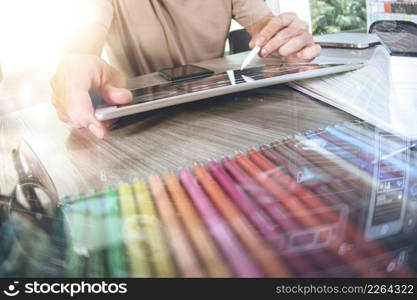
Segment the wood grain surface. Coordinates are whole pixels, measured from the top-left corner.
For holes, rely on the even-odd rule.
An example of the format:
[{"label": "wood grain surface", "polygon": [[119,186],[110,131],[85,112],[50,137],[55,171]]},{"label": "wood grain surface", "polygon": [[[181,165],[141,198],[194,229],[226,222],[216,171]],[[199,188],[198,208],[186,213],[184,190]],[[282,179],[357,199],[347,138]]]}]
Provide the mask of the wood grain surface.
[{"label": "wood grain surface", "polygon": [[[128,117],[119,120],[116,126],[104,140],[97,140],[85,130],[73,129],[59,121],[53,107],[49,102],[50,92],[47,79],[37,81],[31,92],[23,98],[20,82],[5,79],[0,92],[2,105],[5,109],[0,109],[0,188],[3,193],[9,193],[16,182],[16,176],[11,158],[11,152],[14,146],[24,139],[29,143],[44,165],[55,183],[60,196],[72,195],[94,189],[117,185],[121,181],[130,182],[137,178],[146,178],[151,174],[163,174],[169,171],[192,167],[195,163],[215,159],[280,139],[288,135],[353,119],[350,115],[320,102],[304,96],[282,85],[214,98]],[[199,64],[219,72],[238,67],[246,54],[244,53]],[[160,83],[161,79],[155,74],[130,79],[129,87],[141,87]],[[350,52],[340,52],[336,55],[331,51],[321,57],[322,61],[330,61],[370,55],[361,51],[360,55]],[[26,80],[24,86],[32,86]],[[261,60],[254,63],[264,63]],[[19,110],[15,108],[27,107]]]}]

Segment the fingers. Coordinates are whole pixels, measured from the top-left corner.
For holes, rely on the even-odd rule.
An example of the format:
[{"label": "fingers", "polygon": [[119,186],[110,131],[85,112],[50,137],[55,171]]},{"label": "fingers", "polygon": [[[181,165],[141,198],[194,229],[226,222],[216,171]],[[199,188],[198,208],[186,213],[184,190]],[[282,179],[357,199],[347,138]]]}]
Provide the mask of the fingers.
[{"label": "fingers", "polygon": [[261,46],[260,57],[266,57],[276,52],[284,58],[291,57],[306,60],[311,60],[320,55],[321,51],[320,46],[314,44],[313,36],[309,32],[309,27],[307,23],[299,19],[295,13],[286,13],[272,17],[263,27],[258,34],[254,35],[250,43],[250,48],[257,46]]},{"label": "fingers", "polygon": [[66,102],[64,108],[64,112],[67,119],[67,123],[71,124],[74,128],[85,128],[89,130],[92,134],[98,138],[103,139],[107,131],[106,125],[99,121],[95,117],[95,112],[90,99],[89,93],[81,90],[75,90],[68,95],[68,99],[72,99],[72,102]]},{"label": "fingers", "polygon": [[120,72],[114,68],[109,65],[104,75],[104,81],[101,86],[101,93],[103,97],[107,104],[114,105],[118,105],[127,104],[132,102],[133,96],[131,92],[126,88],[127,81],[124,75]]},{"label": "fingers", "polygon": [[[307,39],[304,41],[292,41],[292,44],[297,43],[304,42],[302,46],[307,43],[312,43],[313,41],[312,36],[307,32],[303,26],[294,26],[292,27],[288,27],[284,29],[277,34],[262,48],[261,55],[263,57],[267,56],[273,52],[288,44],[292,39],[300,37]],[[288,53],[284,50],[285,55],[280,52],[281,56],[286,56],[291,54],[296,51]],[[303,47],[297,50],[301,50]]]},{"label": "fingers", "polygon": [[250,48],[257,46],[263,47],[271,38],[275,36],[278,32],[287,27],[297,18],[296,14],[292,13],[285,13],[278,16],[273,16],[270,20],[263,28],[259,33],[255,35],[249,44]]},{"label": "fingers", "polygon": [[308,61],[312,60],[320,55],[322,50],[321,46],[317,44],[314,44],[305,48],[296,55],[301,59],[307,60]]},{"label": "fingers", "polygon": [[279,54],[284,57],[292,55],[297,53],[304,49],[305,47],[313,44],[313,40],[312,36],[308,33],[305,33],[292,38],[278,49]]},{"label": "fingers", "polygon": [[107,104],[112,105],[120,105],[127,104],[131,103],[133,98],[132,94],[128,89],[116,87],[110,84],[105,84],[101,91],[103,98]]},{"label": "fingers", "polygon": [[104,138],[107,131],[107,129],[104,125],[99,122],[97,123],[93,122],[88,125],[88,127],[89,131],[95,136],[100,139],[102,139]]},{"label": "fingers", "polygon": [[95,118],[95,111],[89,93],[90,89],[100,89],[100,86],[106,92],[107,98],[116,103],[124,103],[131,99],[128,91],[112,86],[111,84],[122,86],[125,84],[124,78],[98,57],[90,55],[72,55],[64,58],[51,81],[53,92],[52,102],[56,109],[58,116],[62,121],[67,123],[76,128],[86,128],[94,135],[99,138],[104,138],[107,131],[108,124],[100,122]]}]

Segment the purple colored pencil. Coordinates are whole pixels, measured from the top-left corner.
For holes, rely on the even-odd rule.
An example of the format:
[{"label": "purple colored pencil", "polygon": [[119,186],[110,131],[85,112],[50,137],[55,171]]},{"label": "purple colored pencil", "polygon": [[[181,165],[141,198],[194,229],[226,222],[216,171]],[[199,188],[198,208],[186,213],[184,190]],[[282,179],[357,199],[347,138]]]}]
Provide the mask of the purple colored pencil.
[{"label": "purple colored pencil", "polygon": [[256,205],[241,189],[217,162],[212,161],[208,163],[208,169],[213,176],[235,203],[243,212],[259,231],[270,243],[279,248],[283,247],[283,238],[277,229],[277,225],[273,223],[269,216]]},{"label": "purple colored pencil", "polygon": [[184,170],[180,172],[180,177],[181,181],[201,215],[205,223],[224,254],[233,267],[236,273],[240,277],[262,277],[263,275],[259,268],[248,254],[234,235],[222,217],[215,209],[212,203],[198,184],[196,180],[188,170]]},{"label": "purple colored pencil", "polygon": [[[276,226],[268,215],[250,199],[237,183],[233,180],[217,162],[212,161],[208,163],[208,168],[210,172],[220,185],[235,203],[243,212],[265,238],[269,242],[279,249],[284,248],[285,239],[284,235],[279,231],[278,231]],[[304,258],[294,253],[288,253],[281,255],[289,264],[298,275],[316,276],[316,272],[310,262],[309,262]]]},{"label": "purple colored pencil", "polygon": [[[237,163],[229,158],[225,158],[222,162],[225,167],[258,203],[265,208],[265,210],[269,212],[272,217],[285,232],[301,231],[305,229],[297,223],[295,221],[291,216],[291,212],[289,212],[277,201],[264,191]],[[316,261],[320,265],[327,268],[335,267],[335,261],[330,260],[328,255],[319,251],[312,259]],[[303,259],[300,256],[299,259]],[[307,236],[304,237],[306,240]]]},{"label": "purple colored pencil", "polygon": [[282,220],[288,219],[288,214],[280,204],[270,195],[265,191],[249,176],[245,172],[236,162],[228,158],[224,158],[222,161],[223,165],[242,186],[245,191],[261,206],[267,211],[272,218],[282,229],[287,230],[292,229],[290,225]]}]

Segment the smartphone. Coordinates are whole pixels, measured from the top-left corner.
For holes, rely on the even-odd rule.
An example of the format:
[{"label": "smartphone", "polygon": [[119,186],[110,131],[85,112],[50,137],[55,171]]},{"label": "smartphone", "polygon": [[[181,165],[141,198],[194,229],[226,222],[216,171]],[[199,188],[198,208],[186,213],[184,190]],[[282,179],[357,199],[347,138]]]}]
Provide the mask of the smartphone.
[{"label": "smartphone", "polygon": [[378,159],[374,165],[373,183],[370,202],[365,230],[365,238],[368,240],[373,240],[393,235],[398,233],[403,229],[406,212],[408,193],[409,170],[410,146],[408,139],[381,131],[376,128],[375,135],[375,140],[374,157]]},{"label": "smartphone", "polygon": [[204,77],[209,76],[214,74],[214,72],[208,69],[193,65],[184,65],[176,67],[163,69],[158,73],[162,76],[162,77],[170,81],[178,81]]}]

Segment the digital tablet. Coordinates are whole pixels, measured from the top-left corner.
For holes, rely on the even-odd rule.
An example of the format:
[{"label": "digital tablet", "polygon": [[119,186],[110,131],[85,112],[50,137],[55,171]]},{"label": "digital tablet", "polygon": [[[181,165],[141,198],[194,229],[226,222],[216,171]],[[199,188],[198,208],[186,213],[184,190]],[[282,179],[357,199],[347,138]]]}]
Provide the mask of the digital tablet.
[{"label": "digital tablet", "polygon": [[260,66],[243,70],[232,70],[199,79],[177,82],[171,82],[144,88],[132,90],[134,96],[133,103],[128,105],[98,106],[95,113],[97,120],[108,120],[147,111],[213,97],[263,87],[284,83],[296,80],[300,80],[349,71],[361,68],[365,64],[320,64],[298,63],[280,63],[282,64]]}]

